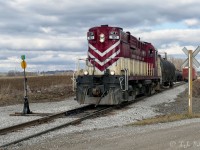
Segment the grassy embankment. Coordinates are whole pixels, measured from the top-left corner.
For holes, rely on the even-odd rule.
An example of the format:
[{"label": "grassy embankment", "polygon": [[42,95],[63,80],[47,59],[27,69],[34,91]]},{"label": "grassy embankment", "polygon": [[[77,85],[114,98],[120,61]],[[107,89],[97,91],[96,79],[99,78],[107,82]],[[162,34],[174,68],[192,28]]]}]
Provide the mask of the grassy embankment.
[{"label": "grassy embankment", "polygon": [[169,115],[165,115],[157,116],[153,118],[150,118],[139,121],[131,124],[132,125],[138,125],[142,126],[143,125],[147,125],[161,123],[165,123],[169,122],[178,121],[185,119],[200,118],[200,114],[191,114],[193,115],[185,114],[171,114]]}]

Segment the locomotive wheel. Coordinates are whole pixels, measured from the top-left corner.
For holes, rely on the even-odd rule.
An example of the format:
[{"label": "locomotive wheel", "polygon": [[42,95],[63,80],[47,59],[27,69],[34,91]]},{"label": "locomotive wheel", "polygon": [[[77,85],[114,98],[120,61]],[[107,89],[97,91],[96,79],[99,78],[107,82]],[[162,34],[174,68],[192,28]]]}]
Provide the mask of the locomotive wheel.
[{"label": "locomotive wheel", "polygon": [[155,87],[151,87],[151,96],[153,93],[154,95],[156,91]]},{"label": "locomotive wheel", "polygon": [[170,87],[171,89],[174,85],[173,82],[170,82],[169,88]]},{"label": "locomotive wheel", "polygon": [[150,96],[152,93],[152,86],[151,85],[147,85],[146,88],[145,94],[146,96]]},{"label": "locomotive wheel", "polygon": [[136,92],[134,91],[132,91],[130,97],[131,95],[131,101],[134,100],[135,100],[136,96]]},{"label": "locomotive wheel", "polygon": [[156,87],[155,86],[155,91],[160,91],[162,87],[163,86],[158,83]]}]

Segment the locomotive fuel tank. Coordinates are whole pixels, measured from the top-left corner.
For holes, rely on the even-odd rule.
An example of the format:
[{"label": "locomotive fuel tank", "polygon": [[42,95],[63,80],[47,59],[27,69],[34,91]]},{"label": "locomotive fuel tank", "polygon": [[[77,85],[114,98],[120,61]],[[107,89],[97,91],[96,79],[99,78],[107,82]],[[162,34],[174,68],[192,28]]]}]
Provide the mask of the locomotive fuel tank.
[{"label": "locomotive fuel tank", "polygon": [[176,71],[174,64],[173,64],[165,59],[161,58],[160,64],[162,72],[162,84],[165,86],[169,86],[167,85],[172,86],[173,86],[173,82],[175,81],[175,69]]}]

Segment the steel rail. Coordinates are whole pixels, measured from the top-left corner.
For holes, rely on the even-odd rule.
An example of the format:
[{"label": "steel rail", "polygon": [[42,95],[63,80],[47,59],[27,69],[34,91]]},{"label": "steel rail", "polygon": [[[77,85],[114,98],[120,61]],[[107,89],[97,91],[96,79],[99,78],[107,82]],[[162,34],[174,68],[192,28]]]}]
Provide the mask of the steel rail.
[{"label": "steel rail", "polygon": [[0,148],[3,148],[11,145],[14,144],[27,140],[31,138],[39,136],[45,134],[49,132],[51,132],[55,130],[62,129],[60,128],[66,127],[68,126],[77,124],[83,121],[84,120],[88,119],[97,115],[105,113],[108,111],[110,111],[115,107],[106,107],[99,110],[95,110],[97,111],[92,112],[89,114],[84,115],[84,116],[74,120],[75,121],[71,121],[57,126],[43,131],[37,133],[23,138],[17,140],[6,144],[0,146]]},{"label": "steel rail", "polygon": [[38,125],[45,123],[49,121],[51,121],[57,118],[64,116],[68,116],[70,115],[79,113],[88,109],[90,109],[94,107],[93,105],[86,105],[88,106],[84,106],[70,110],[61,112],[51,115],[41,118],[30,121],[15,125],[1,129],[0,130],[0,135],[5,134],[7,134],[14,131],[26,128],[27,127]]}]

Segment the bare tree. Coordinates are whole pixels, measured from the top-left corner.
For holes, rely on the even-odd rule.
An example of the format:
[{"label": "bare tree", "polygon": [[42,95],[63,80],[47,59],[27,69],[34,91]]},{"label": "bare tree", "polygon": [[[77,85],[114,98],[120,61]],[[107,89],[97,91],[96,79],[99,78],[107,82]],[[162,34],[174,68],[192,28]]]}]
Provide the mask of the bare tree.
[{"label": "bare tree", "polygon": [[176,68],[176,69],[181,71],[183,69],[181,67],[185,59],[179,58],[175,58],[172,56],[168,56],[168,60],[174,64]]}]

